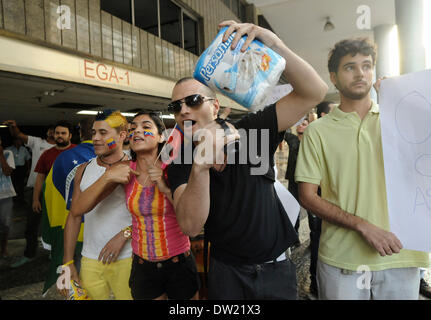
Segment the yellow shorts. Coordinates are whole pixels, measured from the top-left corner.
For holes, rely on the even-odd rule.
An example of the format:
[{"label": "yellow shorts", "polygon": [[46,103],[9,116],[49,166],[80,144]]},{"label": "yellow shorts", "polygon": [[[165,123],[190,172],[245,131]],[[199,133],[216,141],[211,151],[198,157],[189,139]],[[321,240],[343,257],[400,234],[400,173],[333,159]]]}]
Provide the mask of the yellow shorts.
[{"label": "yellow shorts", "polygon": [[82,256],[80,275],[81,285],[87,290],[90,297],[95,300],[109,300],[112,292],[116,300],[132,300],[131,291],[129,285],[129,281],[131,270],[132,258],[129,258],[118,260],[110,264],[104,264],[100,261],[83,257]]}]

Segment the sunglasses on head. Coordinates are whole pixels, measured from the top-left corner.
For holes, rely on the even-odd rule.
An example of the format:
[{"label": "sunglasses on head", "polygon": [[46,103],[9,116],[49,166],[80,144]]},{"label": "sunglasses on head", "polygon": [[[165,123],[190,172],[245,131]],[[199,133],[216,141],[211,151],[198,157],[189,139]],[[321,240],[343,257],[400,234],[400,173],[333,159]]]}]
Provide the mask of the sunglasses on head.
[{"label": "sunglasses on head", "polygon": [[206,101],[215,100],[215,98],[208,98],[203,96],[199,94],[193,94],[195,95],[191,95],[179,100],[173,101],[172,102],[168,104],[168,110],[169,112],[178,113],[181,111],[183,102],[184,103],[191,108],[196,107],[200,105]]}]

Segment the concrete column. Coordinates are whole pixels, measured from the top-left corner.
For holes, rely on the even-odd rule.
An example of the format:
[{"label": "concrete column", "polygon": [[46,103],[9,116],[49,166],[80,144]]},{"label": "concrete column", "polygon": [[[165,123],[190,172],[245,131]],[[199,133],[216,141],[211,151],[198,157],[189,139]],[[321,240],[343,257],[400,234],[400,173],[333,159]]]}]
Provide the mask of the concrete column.
[{"label": "concrete column", "polygon": [[[374,41],[377,46],[377,56],[376,67],[373,80],[373,84],[379,77],[390,76],[394,76],[395,74],[392,64],[394,52],[392,52],[393,48],[391,48],[391,32],[394,26],[389,24],[385,24],[374,27]],[[371,93],[371,97],[374,101],[378,101],[378,95],[373,87]]]},{"label": "concrete column", "polygon": [[396,22],[398,26],[400,53],[400,73],[403,74],[424,70],[426,61],[425,58],[425,49],[422,43],[423,35],[423,0],[395,0]]},{"label": "concrete column", "polygon": [[395,75],[391,63],[391,57],[395,54],[392,51],[390,40],[391,31],[392,31],[395,25],[385,24],[383,25],[379,25],[374,28],[374,40],[377,45],[377,49],[376,74],[376,78],[387,76],[391,76]]}]

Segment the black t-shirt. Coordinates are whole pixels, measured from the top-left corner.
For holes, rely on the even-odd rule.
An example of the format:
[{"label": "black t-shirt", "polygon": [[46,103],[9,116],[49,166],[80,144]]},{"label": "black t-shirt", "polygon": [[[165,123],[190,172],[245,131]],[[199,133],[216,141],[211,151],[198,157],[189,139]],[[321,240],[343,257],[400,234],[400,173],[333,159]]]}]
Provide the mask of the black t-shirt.
[{"label": "black t-shirt", "polygon": [[[240,129],[241,147],[249,146],[246,140],[254,134],[250,129],[257,129],[257,137],[261,137],[261,129],[265,129],[269,142],[268,159],[266,159],[269,164],[268,169],[265,173],[258,175],[251,175],[251,169],[262,166],[252,159],[239,163],[226,165],[225,169],[220,173],[210,168],[210,210],[208,218],[205,224],[205,232],[211,244],[211,255],[215,258],[227,263],[235,265],[242,264],[255,264],[267,262],[278,257],[297,240],[297,235],[275,191],[274,184],[275,179],[273,167],[274,163],[274,154],[279,143],[283,138],[283,133],[278,133],[277,117],[274,105],[270,105],[263,110],[246,116],[236,123],[235,128]],[[192,168],[192,164],[177,164],[175,160],[168,168],[168,178],[173,194],[178,186],[187,183]],[[258,156],[265,153],[260,152],[262,144],[259,138],[257,145]]]}]

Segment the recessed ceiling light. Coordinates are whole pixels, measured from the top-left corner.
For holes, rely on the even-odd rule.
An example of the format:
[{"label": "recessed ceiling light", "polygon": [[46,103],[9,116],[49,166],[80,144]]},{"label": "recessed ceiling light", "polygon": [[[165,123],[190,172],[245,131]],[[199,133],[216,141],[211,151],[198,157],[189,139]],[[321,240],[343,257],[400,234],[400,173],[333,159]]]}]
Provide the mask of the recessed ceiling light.
[{"label": "recessed ceiling light", "polygon": [[80,110],[82,111],[77,112],[77,114],[90,115],[97,115],[98,111],[84,110]]},{"label": "recessed ceiling light", "polygon": [[162,115],[161,117],[164,119],[175,119],[175,116],[172,114],[168,114],[170,115]]},{"label": "recessed ceiling light", "polygon": [[129,113],[121,112],[122,115],[126,117],[132,117],[136,115],[138,113]]},{"label": "recessed ceiling light", "polygon": [[[78,112],[77,113],[77,114],[86,115],[97,115],[99,111],[89,110],[82,110]],[[136,115],[138,113],[133,113],[121,112],[122,115],[126,117],[132,117]]]}]

